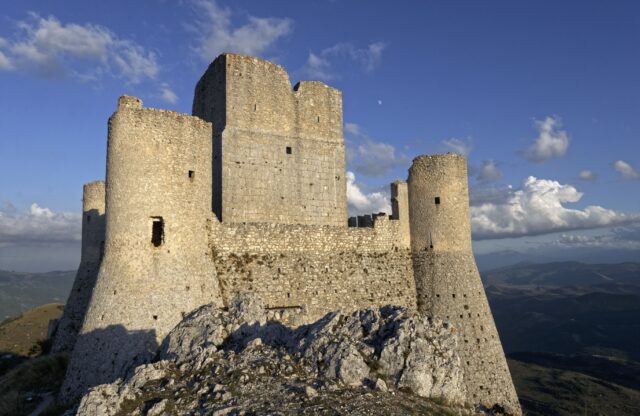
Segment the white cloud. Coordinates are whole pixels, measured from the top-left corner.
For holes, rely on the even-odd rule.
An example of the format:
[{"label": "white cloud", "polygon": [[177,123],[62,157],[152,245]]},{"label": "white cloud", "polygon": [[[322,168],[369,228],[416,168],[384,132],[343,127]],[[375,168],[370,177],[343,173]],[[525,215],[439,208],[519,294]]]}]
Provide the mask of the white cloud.
[{"label": "white cloud", "polygon": [[347,159],[351,167],[360,174],[371,176],[382,176],[394,169],[401,166],[408,166],[410,161],[408,157],[401,153],[397,153],[394,146],[387,143],[375,141],[366,135],[358,124],[354,123],[345,123],[345,131],[353,136],[353,140],[349,142],[347,153]]},{"label": "white cloud", "polygon": [[463,156],[468,157],[472,149],[472,138],[461,139],[455,138],[449,138],[451,139],[446,139],[441,142],[447,149]]},{"label": "white cloud", "polygon": [[561,184],[557,181],[540,179],[530,176],[524,182],[521,189],[514,190],[510,188],[504,190],[506,194],[501,199],[494,195],[492,199],[476,200],[471,207],[471,222],[475,239],[484,239],[536,235],[569,230],[588,229],[631,223],[640,221],[640,213],[627,214],[604,208],[600,206],[588,206],[581,210],[568,208],[563,204],[578,202],[584,195],[572,186]]},{"label": "white cloud", "polygon": [[560,119],[556,117],[547,117],[543,120],[536,120],[535,124],[538,131],[538,135],[533,144],[522,152],[523,157],[531,162],[540,163],[550,159],[564,156],[568,149],[570,141],[567,132],[561,129],[562,125]]},{"label": "white cloud", "polygon": [[353,172],[348,171],[346,174],[347,180],[347,198],[350,215],[358,215],[376,213],[380,212],[391,213],[391,208],[389,196],[382,192],[376,192],[366,193],[362,191],[360,186],[356,182],[356,178]]},{"label": "white cloud", "polygon": [[172,104],[173,104],[177,103],[179,99],[175,92],[170,88],[168,84],[165,83],[161,85],[160,92],[160,99],[167,103]]},{"label": "white cloud", "polygon": [[76,213],[54,212],[48,208],[42,207],[34,202],[28,211],[18,212],[12,204],[8,203],[0,211],[0,244],[8,245],[28,243],[72,242],[81,240],[81,215]]},{"label": "white cloud", "polygon": [[363,134],[361,128],[358,124],[346,122],[344,128],[347,133],[358,136],[362,136]]},{"label": "white cloud", "polygon": [[640,179],[640,173],[631,166],[631,165],[624,161],[618,159],[613,165],[615,170],[621,174],[624,179],[632,179],[630,180]]},{"label": "white cloud", "polygon": [[329,80],[333,78],[333,76],[330,72],[330,64],[328,60],[310,52],[307,61],[305,68],[305,74],[311,78],[316,79],[325,80]]},{"label": "white cloud", "polygon": [[581,170],[578,175],[578,178],[585,181],[595,181],[597,178],[597,174],[594,172],[590,170]]},{"label": "white cloud", "polygon": [[125,79],[128,83],[136,84],[145,79],[154,79],[159,71],[156,55],[130,40],[121,39],[106,28],[97,25],[87,24],[82,25],[71,23],[65,25],[54,17],[44,18],[32,13],[27,20],[18,22],[19,33],[13,40],[2,39],[0,46],[5,51],[0,53],[0,69],[9,70],[27,70],[46,77],[72,75],[80,79],[94,79],[106,73]]},{"label": "white cloud", "polygon": [[483,182],[488,182],[500,180],[503,176],[501,171],[499,170],[497,161],[492,160],[486,160],[482,162],[482,165],[474,169],[477,180]]},{"label": "white cloud", "polygon": [[336,61],[340,61],[354,63],[362,67],[365,72],[371,72],[377,68],[380,64],[382,59],[382,54],[387,45],[382,42],[378,42],[372,43],[363,48],[358,48],[349,42],[343,42],[322,50],[319,54],[311,52],[302,71],[308,77],[321,80],[328,80],[336,78],[334,64]]},{"label": "white cloud", "polygon": [[212,61],[215,57],[224,52],[228,52],[259,56],[271,48],[278,40],[291,33],[293,26],[293,20],[286,18],[269,18],[248,16],[248,22],[241,26],[234,27],[231,20],[232,14],[229,8],[220,7],[215,0],[195,0],[194,3],[199,11],[205,15],[197,23],[198,31],[203,32],[199,40],[199,44],[196,49],[201,58],[207,62]]},{"label": "white cloud", "polygon": [[[0,52],[0,71],[4,70],[5,71],[9,71],[14,69],[14,67],[12,63],[6,55],[1,51]],[[0,47],[2,46],[0,43]]]},{"label": "white cloud", "polygon": [[585,248],[608,249],[633,250],[640,250],[640,227],[621,227],[613,229],[611,233],[607,234],[591,236],[576,234],[562,234],[554,243],[565,248]]}]

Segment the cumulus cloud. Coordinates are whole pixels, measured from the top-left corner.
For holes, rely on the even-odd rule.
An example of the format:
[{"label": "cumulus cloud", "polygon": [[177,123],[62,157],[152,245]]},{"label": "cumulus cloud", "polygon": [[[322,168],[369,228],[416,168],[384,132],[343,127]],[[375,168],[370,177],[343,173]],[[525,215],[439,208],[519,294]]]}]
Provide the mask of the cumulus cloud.
[{"label": "cumulus cloud", "polygon": [[390,144],[373,140],[365,134],[360,126],[354,123],[345,123],[345,129],[352,137],[347,150],[347,159],[351,167],[357,172],[364,175],[373,176],[382,176],[394,169],[401,166],[407,166],[410,161],[406,155],[397,152],[394,146]]},{"label": "cumulus cloud", "polygon": [[626,179],[635,180],[640,179],[640,173],[636,170],[628,163],[622,160],[617,160],[613,165],[615,170],[619,172],[625,180]]},{"label": "cumulus cloud", "polygon": [[390,214],[391,210],[390,198],[388,194],[381,192],[376,192],[366,193],[361,190],[361,186],[356,181],[356,175],[352,172],[348,171],[346,175],[347,179],[347,201],[350,215],[358,215],[382,212]]},{"label": "cumulus cloud", "polygon": [[0,70],[25,70],[47,77],[71,75],[83,80],[93,80],[107,74],[123,79],[132,84],[136,84],[146,79],[154,79],[159,71],[156,55],[130,40],[120,38],[104,27],[91,24],[82,25],[73,23],[64,24],[52,16],[45,18],[33,13],[27,19],[18,23],[19,33],[11,40],[4,39],[0,44]]},{"label": "cumulus cloud", "polygon": [[203,17],[197,21],[197,29],[202,35],[196,48],[197,52],[204,61],[209,62],[223,52],[229,52],[260,56],[267,51],[279,40],[293,31],[293,20],[286,18],[262,17],[248,16],[247,21],[244,25],[236,26],[232,25],[232,11],[228,8],[222,7],[214,0],[195,0],[194,4]]},{"label": "cumulus cloud", "polygon": [[33,202],[29,210],[20,213],[11,203],[6,203],[0,211],[0,244],[5,246],[9,245],[29,243],[76,242],[81,240],[81,215],[75,213],[55,212],[46,207],[42,207]]},{"label": "cumulus cloud", "polygon": [[536,120],[535,125],[538,132],[538,137],[534,140],[533,144],[522,152],[523,157],[528,160],[535,163],[541,163],[552,158],[557,158],[565,155],[569,146],[569,137],[566,131],[561,130],[562,125],[560,119],[556,117],[547,117],[543,120]]},{"label": "cumulus cloud", "polygon": [[530,176],[523,183],[520,189],[505,188],[505,194],[501,201],[495,194],[493,199],[475,200],[471,210],[471,223],[475,239],[485,239],[545,234],[562,231],[582,229],[588,229],[640,222],[640,214],[627,214],[604,208],[600,206],[588,206],[583,209],[573,209],[565,207],[565,204],[578,202],[584,195],[571,185],[561,184],[557,181],[541,179]]},{"label": "cumulus cloud", "polygon": [[472,149],[472,138],[461,139],[455,138],[449,138],[451,139],[446,139],[441,142],[445,147],[448,150],[461,155],[465,157],[468,157]]},{"label": "cumulus cloud", "polygon": [[590,170],[581,170],[578,175],[578,178],[584,181],[595,181],[597,178],[597,174],[594,172]]},{"label": "cumulus cloud", "polygon": [[382,42],[376,42],[362,48],[358,48],[350,42],[343,42],[322,50],[321,52],[317,53],[310,52],[306,63],[302,70],[304,75],[314,79],[325,80],[330,80],[337,77],[335,72],[334,65],[336,61],[355,63],[361,67],[366,72],[371,72],[377,68],[380,64],[382,59],[382,54],[387,45]]},{"label": "cumulus cloud", "polygon": [[160,92],[160,99],[167,103],[172,104],[173,104],[177,103],[179,98],[178,97],[174,91],[170,88],[168,84],[164,83],[161,85]]},{"label": "cumulus cloud", "polygon": [[491,160],[484,160],[480,166],[473,169],[477,180],[481,182],[488,182],[500,180],[503,176],[501,171],[499,170],[497,161]]}]

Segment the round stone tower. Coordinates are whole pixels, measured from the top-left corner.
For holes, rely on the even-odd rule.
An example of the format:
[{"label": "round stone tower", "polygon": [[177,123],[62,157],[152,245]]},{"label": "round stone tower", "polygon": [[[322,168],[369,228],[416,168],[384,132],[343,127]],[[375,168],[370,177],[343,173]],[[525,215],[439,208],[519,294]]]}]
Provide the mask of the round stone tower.
[{"label": "round stone tower", "polygon": [[211,209],[212,169],[211,149],[212,125],[196,117],[173,112],[143,108],[142,102],[134,97],[121,97],[116,113],[110,118],[107,152],[105,253],[92,297],[72,357],[61,393],[64,400],[74,399],[91,386],[112,381],[115,374],[121,374],[125,368],[148,360],[171,329],[191,310],[208,303],[220,303],[220,293],[208,246],[208,228],[213,217]]},{"label": "round stone tower", "polygon": [[520,415],[521,411],[502,347],[472,252],[468,192],[467,167],[465,158],[456,154],[449,153],[442,155],[418,156],[410,167],[408,183],[410,230],[417,294],[418,309],[449,320],[458,331],[458,353],[462,359],[468,403],[487,407],[500,406],[511,414]]},{"label": "round stone tower", "polygon": [[65,306],[64,313],[57,328],[52,347],[52,352],[71,352],[75,343],[94,288],[103,254],[105,238],[105,181],[95,181],[84,185],[83,190],[82,244],[80,263],[71,292]]}]

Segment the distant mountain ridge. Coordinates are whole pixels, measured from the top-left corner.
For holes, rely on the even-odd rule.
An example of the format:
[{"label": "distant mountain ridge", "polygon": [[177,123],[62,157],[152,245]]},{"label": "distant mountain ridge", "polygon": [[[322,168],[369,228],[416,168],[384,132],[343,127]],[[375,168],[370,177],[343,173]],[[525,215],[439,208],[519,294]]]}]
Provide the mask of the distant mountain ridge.
[{"label": "distant mountain ridge", "polygon": [[76,272],[74,271],[54,271],[43,273],[36,273],[20,272],[0,270],[0,321],[18,315],[23,312],[41,305],[51,303],[65,303],[71,289]]},{"label": "distant mountain ridge", "polygon": [[562,287],[576,286],[581,287],[599,287],[604,289],[618,285],[627,285],[640,287],[640,263],[630,262],[610,264],[592,264],[573,261],[565,262],[540,263],[526,262],[521,262],[514,265],[487,271],[482,273],[482,278],[485,286],[498,285],[527,286]]},{"label": "distant mountain ridge", "polygon": [[594,264],[575,262],[557,262],[541,264],[524,263],[485,272],[482,276],[495,320],[507,354],[524,351],[563,354],[576,354],[612,356],[640,361],[640,263]]}]

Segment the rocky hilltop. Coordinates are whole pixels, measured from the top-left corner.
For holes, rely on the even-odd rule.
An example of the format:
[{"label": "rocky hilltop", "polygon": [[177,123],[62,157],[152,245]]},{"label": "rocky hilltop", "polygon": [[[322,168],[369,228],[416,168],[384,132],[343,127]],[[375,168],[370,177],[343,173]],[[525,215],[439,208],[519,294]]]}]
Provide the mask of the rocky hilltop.
[{"label": "rocky hilltop", "polygon": [[[263,305],[254,297],[240,296],[225,310],[208,304],[194,311],[170,332],[153,362],[131,369],[115,382],[94,387],[83,397],[78,410],[79,415],[116,415],[207,414],[216,415],[267,414],[277,415],[300,414],[396,415],[413,414],[472,414],[482,409],[468,409],[462,404],[465,396],[460,359],[454,351],[457,340],[454,328],[444,322],[404,308],[391,306],[363,309],[348,315],[333,311],[314,323],[293,329],[275,320],[268,320]],[[501,409],[483,409],[493,414]]]}]

